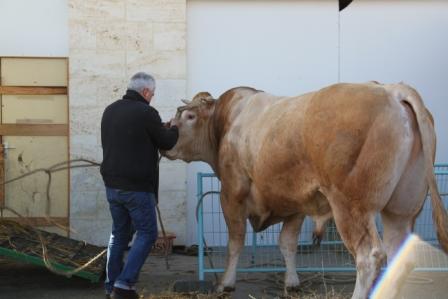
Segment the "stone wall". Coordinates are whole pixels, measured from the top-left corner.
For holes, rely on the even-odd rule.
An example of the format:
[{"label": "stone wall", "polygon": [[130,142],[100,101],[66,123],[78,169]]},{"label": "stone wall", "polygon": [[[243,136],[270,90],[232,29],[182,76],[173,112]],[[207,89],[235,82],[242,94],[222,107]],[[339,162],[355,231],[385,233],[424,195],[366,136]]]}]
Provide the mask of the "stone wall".
[{"label": "stone wall", "polygon": [[[159,110],[163,120],[167,120],[173,116],[180,99],[186,97],[186,0],[69,0],[69,74],[71,158],[86,158],[101,162],[102,156],[100,133],[100,121],[103,110],[108,104],[121,97],[125,91],[128,79],[137,71],[144,71],[153,74],[157,80],[155,97],[152,105]],[[102,181],[98,168],[71,170],[71,203],[70,218],[73,237],[97,244],[106,244],[111,228],[111,221]],[[161,161],[160,207],[166,228],[177,235],[176,244],[184,244],[186,234],[186,164],[182,162]]]}]

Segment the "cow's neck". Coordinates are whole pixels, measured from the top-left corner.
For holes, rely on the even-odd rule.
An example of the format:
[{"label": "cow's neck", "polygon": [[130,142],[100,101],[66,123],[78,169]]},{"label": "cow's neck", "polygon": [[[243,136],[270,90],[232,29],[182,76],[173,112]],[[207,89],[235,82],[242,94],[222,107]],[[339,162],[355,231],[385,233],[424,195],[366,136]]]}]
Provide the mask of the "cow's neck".
[{"label": "cow's neck", "polygon": [[210,144],[210,156],[207,162],[213,169],[218,178],[220,177],[218,164],[219,162],[219,153],[221,141],[226,132],[230,126],[229,125],[232,121],[232,113],[233,117],[239,112],[233,113],[234,104],[239,101],[242,97],[234,97],[234,90],[229,90],[221,96],[219,100],[215,103],[214,108],[207,127],[208,129],[208,137]]},{"label": "cow's neck", "polygon": [[214,128],[213,123],[209,118],[206,128],[207,128],[205,136],[207,144],[206,148],[204,151],[204,162],[208,163],[216,174],[217,174],[218,169],[217,165],[218,149],[218,144],[216,140],[216,136],[214,134]]},{"label": "cow's neck", "polygon": [[217,143],[214,134],[213,122],[209,119],[208,119],[204,126],[203,134],[200,134],[195,143],[196,149],[195,147],[194,152],[198,154],[192,161],[201,161],[209,164],[215,173],[217,172],[217,160],[218,152],[217,154],[218,148]]}]

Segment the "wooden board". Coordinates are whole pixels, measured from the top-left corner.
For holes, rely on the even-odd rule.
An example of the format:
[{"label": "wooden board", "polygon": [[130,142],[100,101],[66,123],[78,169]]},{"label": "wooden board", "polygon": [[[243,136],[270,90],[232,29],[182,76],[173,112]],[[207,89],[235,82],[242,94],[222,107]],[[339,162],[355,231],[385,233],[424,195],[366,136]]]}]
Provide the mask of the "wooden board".
[{"label": "wooden board", "polygon": [[68,68],[67,59],[37,58],[23,58],[17,57],[13,58],[1,58],[1,86],[67,86],[68,82],[67,78]]},{"label": "wooden board", "polygon": [[4,207],[5,203],[4,190],[4,183],[3,185],[4,179],[4,164],[3,145],[2,147],[3,142],[3,138],[0,134],[0,207]]},{"label": "wooden board", "polygon": [[[1,104],[0,119],[0,144],[6,141],[8,149],[3,153],[0,148],[0,177],[2,182],[25,172],[30,168],[37,167],[47,168],[52,164],[68,160],[69,111],[68,102],[68,59],[64,57],[0,57],[0,100]],[[30,224],[65,235],[68,233],[58,226],[69,227],[69,169],[53,175],[53,181],[50,193],[50,204],[46,197],[46,180],[48,176],[42,173],[5,186],[1,183],[0,190],[0,205],[10,206],[28,219],[21,219],[7,211],[3,212],[4,219],[9,218],[25,224]],[[24,167],[27,162],[28,166]]]},{"label": "wooden board", "polygon": [[67,124],[42,125],[28,124],[4,124],[0,126],[0,135],[5,136],[68,136],[68,129],[69,129]]},{"label": "wooden board", "polygon": [[29,87],[7,86],[0,86],[0,94],[21,95],[39,95],[60,94],[67,94],[68,92],[66,87]]},{"label": "wooden board", "polygon": [[68,103],[66,95],[2,95],[2,108],[1,112],[2,116],[2,124],[67,124],[68,122],[67,107]]},{"label": "wooden board", "polygon": [[[42,245],[40,235],[45,243],[47,250],[47,256],[55,269],[64,272],[68,272],[83,265],[103,252],[105,248],[92,245],[82,241],[74,240],[41,230],[33,229],[32,227],[21,225],[13,221],[8,221],[0,218],[0,254],[9,258],[38,265],[44,266],[42,251]],[[82,271],[75,274],[76,275],[90,280],[97,283],[103,275],[106,264],[106,254],[101,254],[103,255]]]},{"label": "wooden board", "polygon": [[[5,185],[6,205],[26,217],[67,217],[68,213],[68,170],[63,170],[52,174],[52,181],[50,189],[50,199],[47,198],[47,188],[48,176],[45,172],[40,172],[11,183]],[[34,170],[42,168],[47,168],[55,164],[68,160],[67,146],[67,138],[63,136],[3,136],[3,143],[9,147],[4,158],[5,162],[5,181],[7,181]],[[4,216],[14,217],[14,215],[6,211]]]}]

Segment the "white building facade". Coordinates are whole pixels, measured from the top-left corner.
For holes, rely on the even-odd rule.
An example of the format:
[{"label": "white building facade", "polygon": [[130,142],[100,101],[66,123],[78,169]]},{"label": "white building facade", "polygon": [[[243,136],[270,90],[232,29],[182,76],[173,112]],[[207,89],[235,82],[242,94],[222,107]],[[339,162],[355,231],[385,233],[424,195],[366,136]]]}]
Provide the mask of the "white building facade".
[{"label": "white building facade", "polygon": [[[437,162],[448,162],[448,127],[446,91],[448,84],[448,1],[384,1],[356,0],[339,14],[337,1],[269,0],[265,1],[183,0],[0,0],[0,56],[32,56],[47,57],[60,56],[69,58],[70,157],[101,161],[100,118],[105,107],[123,95],[129,78],[137,71],[147,71],[158,79],[154,104],[164,120],[172,118],[181,99],[189,98],[199,91],[208,91],[216,97],[233,86],[247,85],[278,95],[297,95],[338,82],[361,82],[373,80],[388,83],[403,81],[417,88],[434,117],[438,136]],[[195,210],[196,204],[196,172],[211,170],[202,163],[186,164],[182,161],[161,161],[160,207],[166,228],[177,235],[175,244],[196,244]],[[72,237],[96,244],[106,244],[112,226],[103,184],[98,169],[72,169],[70,179],[70,226],[73,230]]]}]

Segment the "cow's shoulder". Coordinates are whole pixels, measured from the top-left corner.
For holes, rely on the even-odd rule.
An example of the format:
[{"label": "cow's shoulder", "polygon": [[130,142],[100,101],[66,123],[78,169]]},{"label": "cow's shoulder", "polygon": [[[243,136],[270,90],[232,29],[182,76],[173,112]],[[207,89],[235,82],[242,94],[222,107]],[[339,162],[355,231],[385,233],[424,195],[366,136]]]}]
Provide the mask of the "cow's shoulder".
[{"label": "cow's shoulder", "polygon": [[238,87],[232,88],[223,93],[219,98],[218,105],[221,109],[220,110],[221,113],[228,113],[228,112],[231,108],[235,106],[235,104],[243,100],[252,95],[262,92],[262,91],[251,87],[242,86]]},{"label": "cow's shoulder", "polygon": [[232,121],[231,114],[238,110],[240,106],[237,104],[252,95],[262,92],[262,91],[249,87],[242,86],[230,89],[223,93],[219,98],[216,104],[213,116],[214,131],[213,133],[215,137],[218,141],[223,137],[228,130],[231,125]]}]

